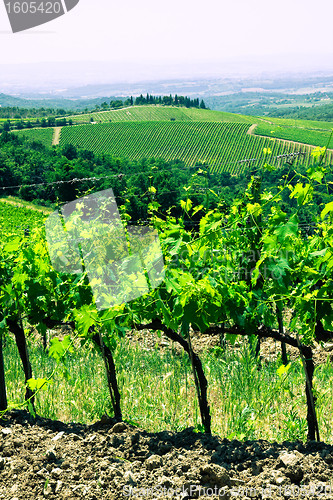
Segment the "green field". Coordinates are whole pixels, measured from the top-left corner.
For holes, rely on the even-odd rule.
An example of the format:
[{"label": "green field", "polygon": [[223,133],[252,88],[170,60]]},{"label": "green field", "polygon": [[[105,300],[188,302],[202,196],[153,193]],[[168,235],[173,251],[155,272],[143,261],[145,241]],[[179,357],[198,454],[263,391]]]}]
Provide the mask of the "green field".
[{"label": "green field", "polygon": [[45,146],[50,147],[52,146],[52,142],[54,130],[53,128],[36,128],[32,129],[27,129],[15,131],[13,132],[21,136],[23,135],[27,137],[29,141],[38,141],[42,142]]},{"label": "green field", "polygon": [[[22,206],[22,200],[12,201],[16,199],[9,196],[7,200],[0,200],[0,230],[6,233],[9,239],[12,239],[14,235],[23,235],[25,229],[31,229],[34,227],[41,226],[45,219],[46,215],[42,212],[40,208],[36,210],[31,209],[31,204],[29,206]],[[45,208],[48,212],[50,209]]]},{"label": "green field", "polygon": [[262,117],[257,117],[257,120],[253,121],[253,123],[258,121],[263,122],[277,125],[303,129],[304,128],[308,130],[332,130],[333,126],[333,122],[318,121],[301,119],[292,119],[269,117],[266,118]]},{"label": "green field", "polygon": [[91,120],[97,123],[113,122],[144,121],[162,121],[166,120],[187,121],[218,121],[244,123],[254,123],[253,117],[224,112],[201,109],[193,108],[166,106],[160,106],[152,105],[150,106],[133,106],[123,109],[89,113],[81,115],[77,115],[69,117],[75,123],[90,122]]},{"label": "green field", "polygon": [[[296,150],[293,146],[285,146],[279,141],[273,141],[246,134],[249,128],[248,124],[240,123],[206,122],[152,122],[143,122],[111,123],[70,127],[63,127],[59,145],[71,144],[98,153],[105,153],[134,160],[144,157],[149,158],[162,158],[166,160],[181,159],[189,166],[194,166],[200,162],[208,164],[213,172],[226,171],[235,174],[245,170],[246,162],[239,163],[245,159],[262,157],[262,152],[265,147],[270,147],[274,156]],[[307,147],[302,147],[301,151],[306,151]]]},{"label": "green field", "polygon": [[[332,125],[331,130],[326,128],[318,129],[298,127],[296,128],[289,125],[278,125],[264,124],[260,123],[255,129],[255,134],[270,137],[272,137],[309,144],[322,147],[327,146],[333,126]],[[333,140],[331,140],[329,147],[333,149]]]}]

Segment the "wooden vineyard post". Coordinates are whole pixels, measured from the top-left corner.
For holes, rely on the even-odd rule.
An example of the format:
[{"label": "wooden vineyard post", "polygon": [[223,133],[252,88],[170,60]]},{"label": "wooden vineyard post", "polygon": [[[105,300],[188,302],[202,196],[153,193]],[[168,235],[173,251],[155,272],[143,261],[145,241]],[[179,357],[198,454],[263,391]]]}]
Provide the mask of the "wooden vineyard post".
[{"label": "wooden vineyard post", "polygon": [[314,371],[314,365],[312,355],[312,351],[311,347],[307,346],[302,346],[300,342],[298,334],[297,334],[296,338],[301,357],[302,362],[306,380],[306,388],[307,410],[308,433],[307,440],[315,440],[320,441],[319,432],[318,422],[316,414],[315,405],[315,398],[313,395],[312,387],[312,383]]},{"label": "wooden vineyard post", "polygon": [[[7,323],[10,331],[14,334],[17,346],[22,363],[24,371],[25,377],[25,382],[32,378],[32,369],[31,364],[29,358],[28,350],[25,337],[23,326],[18,324],[18,322],[7,319]],[[26,389],[25,400],[30,400],[30,401],[34,409],[34,402],[33,391],[27,387]]]},{"label": "wooden vineyard post", "polygon": [[118,421],[122,421],[122,415],[120,403],[121,396],[120,395],[116,375],[116,371],[114,362],[111,350],[104,344],[102,337],[100,333],[93,335],[93,340],[101,350],[105,366],[107,377],[109,391],[115,418]]},{"label": "wooden vineyard post", "polygon": [[202,423],[206,433],[211,433],[211,418],[207,401],[207,382],[206,378],[202,379],[200,370],[198,371],[193,352],[189,327],[191,326],[183,319],[183,327],[182,325],[183,333],[187,336],[188,346],[188,351],[192,367],[192,370],[195,382],[196,390],[198,398],[199,404]]}]

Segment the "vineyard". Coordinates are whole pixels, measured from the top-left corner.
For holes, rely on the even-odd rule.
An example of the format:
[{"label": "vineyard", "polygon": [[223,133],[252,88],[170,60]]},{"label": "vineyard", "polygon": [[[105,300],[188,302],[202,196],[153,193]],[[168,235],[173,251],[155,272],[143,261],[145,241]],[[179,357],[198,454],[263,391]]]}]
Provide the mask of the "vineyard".
[{"label": "vineyard", "polygon": [[309,152],[310,148],[305,146],[285,145],[281,142],[257,137],[247,134],[249,124],[241,123],[203,122],[129,122],[125,123],[118,123],[87,125],[63,128],[61,133],[60,146],[69,143],[79,147],[99,153],[106,153],[116,156],[134,159],[155,157],[167,160],[181,159],[189,166],[194,166],[199,163],[206,163],[210,168],[212,173],[224,171],[233,175],[245,171],[248,164],[245,159],[261,158],[256,162],[256,166],[260,166],[265,160],[262,154],[263,148],[270,148],[273,156],[299,151]]},{"label": "vineyard", "polygon": [[[290,174],[268,190],[262,189],[263,173],[252,177],[245,191],[233,200],[230,208],[195,206],[190,197],[190,186],[184,186],[187,198],[180,202],[184,214],[178,218],[159,212],[153,176],[149,191],[149,227],[130,226],[126,206],[116,207],[112,189],[90,194],[59,207],[47,220],[39,212],[0,203],[0,400],[2,467],[0,494],[12,491],[20,499],[48,496],[65,500],[74,494],[83,498],[116,500],[122,496],[124,486],[136,481],[151,487],[155,479],[171,487],[191,481],[198,485],[230,487],[241,484],[261,487],[272,479],[278,499],[278,479],[295,491],[325,482],[328,491],[333,459],[333,447],[322,442],[332,443],[332,367],[329,354],[320,367],[314,365],[314,351],[320,343],[331,343],[333,332],[333,200],[323,205],[305,234],[299,219],[301,208],[309,206],[320,187],[332,194],[329,166],[323,159],[324,151],[316,150],[305,176],[290,164]],[[168,126],[190,127],[195,138],[207,136],[211,123],[159,123],[159,131],[169,132]],[[246,136],[247,124],[214,124],[217,140],[225,130],[235,139]],[[202,333],[218,341],[208,352],[198,349]],[[21,437],[26,436],[36,459],[30,466]],[[197,228],[189,230],[184,223],[186,213],[193,220],[202,212]],[[190,450],[195,463],[176,474],[180,460],[188,461]],[[288,217],[280,200],[284,194],[292,210]],[[266,350],[260,358],[260,350],[268,338],[273,356]],[[72,422],[97,420],[90,428]],[[155,469],[167,474],[166,479],[152,473]],[[269,161],[268,149],[257,152]],[[127,292],[133,292],[134,300],[125,301]],[[23,492],[15,482],[18,476],[24,486]],[[114,124],[89,126],[110,129]],[[312,491],[301,496],[313,499]],[[119,129],[135,124],[117,124]],[[274,171],[274,166],[266,165],[262,168]],[[45,429],[36,433],[37,423]],[[297,460],[297,469],[288,466]]]},{"label": "vineyard", "polygon": [[51,147],[54,130],[53,128],[37,128],[33,129],[26,129],[12,132],[21,136],[23,135],[26,136],[29,141],[38,141],[42,142],[45,146],[50,147]]},{"label": "vineyard", "polygon": [[164,106],[150,106],[133,106],[123,109],[98,112],[94,112],[84,115],[75,115],[70,117],[74,123],[90,122],[91,120],[98,123],[132,121],[163,121],[167,120],[188,121],[220,121],[244,123],[253,123],[253,118],[249,116],[239,115],[231,113],[193,108]]},{"label": "vineyard", "polygon": [[42,225],[45,220],[45,215],[35,210],[10,204],[9,202],[0,202],[0,228],[2,235],[1,240],[3,241],[7,234],[8,236],[8,243],[14,235],[16,237],[21,237],[31,230]]},{"label": "vineyard", "polygon": [[[245,172],[250,164],[259,167],[263,165],[264,159],[261,153],[264,148],[270,148],[273,157],[294,153],[307,153],[305,164],[312,161],[309,155],[312,148],[308,145],[324,147],[327,143],[332,125],[331,123],[300,120],[291,120],[275,118],[268,120],[261,118],[201,109],[165,106],[134,106],[123,109],[91,113],[87,115],[79,115],[72,117],[73,123],[89,122],[85,125],[66,126],[61,128],[60,147],[69,144],[100,154],[104,154],[136,160],[140,158],[162,158],[167,161],[172,160],[181,160],[188,166],[194,166],[198,164],[207,164],[211,173],[228,172],[233,175]],[[39,140],[46,146],[52,146],[53,128],[14,131],[18,134],[25,135],[30,141]],[[249,125],[259,123],[252,134],[248,134]],[[326,161],[332,162],[332,151],[328,151]],[[274,141],[275,137],[290,142]],[[301,146],[292,142],[304,143]],[[282,163],[278,158],[276,165]]]}]

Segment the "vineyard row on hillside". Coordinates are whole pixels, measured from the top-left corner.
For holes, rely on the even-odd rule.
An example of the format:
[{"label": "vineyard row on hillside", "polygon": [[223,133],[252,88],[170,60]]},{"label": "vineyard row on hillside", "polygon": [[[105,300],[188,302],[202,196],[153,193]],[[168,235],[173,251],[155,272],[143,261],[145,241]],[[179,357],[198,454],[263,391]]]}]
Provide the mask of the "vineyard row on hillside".
[{"label": "vineyard row on hillside", "polygon": [[[136,160],[143,157],[148,158],[162,158],[167,161],[178,159],[183,161],[187,166],[193,166],[204,163],[210,167],[212,173],[228,172],[234,175],[245,171],[250,164],[260,167],[267,159],[262,156],[263,148],[269,148],[273,156],[297,152],[310,153],[311,146],[283,142],[248,134],[248,124],[244,123],[196,121],[153,121],[115,122],[91,125],[80,125],[72,127],[63,127],[61,131],[60,146],[71,144],[98,154],[107,154]],[[302,143],[302,139],[320,146],[326,145],[329,136],[329,132],[317,132],[319,139],[315,136],[308,137],[309,131],[304,130],[287,128],[284,133],[285,139],[293,139]],[[46,146],[51,147],[54,132],[54,128],[25,130],[17,133],[26,135],[31,141],[39,140]],[[272,125],[258,125],[256,129],[257,134],[267,135],[271,134]],[[332,162],[332,152],[328,150],[326,159],[328,163]]]},{"label": "vineyard row on hillside", "polygon": [[248,163],[243,160],[262,157],[255,165],[260,166],[265,160],[262,156],[263,148],[270,148],[272,155],[284,154],[298,150],[310,152],[310,148],[306,146],[285,145],[280,142],[253,136],[247,134],[249,125],[242,123],[208,122],[140,122],[128,123],[109,123],[91,126],[91,125],[63,128],[61,133],[60,146],[69,143],[99,153],[107,153],[115,156],[126,157],[134,160],[143,157],[148,157],[162,158],[166,160],[181,159],[189,166],[193,166],[199,163],[205,163],[210,166],[212,172],[226,171],[235,174],[244,172]]}]

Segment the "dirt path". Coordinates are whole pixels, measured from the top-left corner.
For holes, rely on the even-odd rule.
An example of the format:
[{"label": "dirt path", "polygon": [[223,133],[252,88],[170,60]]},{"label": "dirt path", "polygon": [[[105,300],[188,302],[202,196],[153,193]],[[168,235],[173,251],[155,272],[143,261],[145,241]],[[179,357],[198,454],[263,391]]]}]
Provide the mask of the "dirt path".
[{"label": "dirt path", "polygon": [[54,127],[54,133],[52,141],[52,145],[58,145],[60,140],[60,136],[62,127]]},{"label": "dirt path", "polygon": [[251,125],[247,132],[247,134],[251,135],[255,135],[254,132],[254,131],[258,124],[254,124],[252,125]]}]

